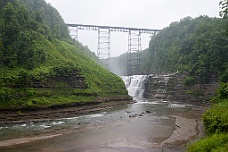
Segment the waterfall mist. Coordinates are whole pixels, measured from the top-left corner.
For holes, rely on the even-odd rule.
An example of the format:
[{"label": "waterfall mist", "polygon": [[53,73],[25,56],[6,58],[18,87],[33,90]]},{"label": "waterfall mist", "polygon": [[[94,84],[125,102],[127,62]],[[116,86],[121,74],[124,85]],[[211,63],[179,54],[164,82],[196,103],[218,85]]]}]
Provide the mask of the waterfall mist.
[{"label": "waterfall mist", "polygon": [[123,80],[128,91],[128,94],[133,97],[143,98],[143,96],[145,88],[144,82],[147,77],[147,75],[134,75],[132,76],[123,76],[121,77]]}]

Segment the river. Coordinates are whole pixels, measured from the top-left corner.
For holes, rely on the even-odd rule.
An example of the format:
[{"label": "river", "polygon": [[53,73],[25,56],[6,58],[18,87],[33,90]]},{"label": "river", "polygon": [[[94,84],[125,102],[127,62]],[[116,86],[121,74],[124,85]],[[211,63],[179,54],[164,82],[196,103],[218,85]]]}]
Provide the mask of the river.
[{"label": "river", "polygon": [[[184,151],[186,142],[191,139],[195,138],[200,133],[199,130],[200,119],[202,106],[193,104],[181,103],[173,101],[149,99],[145,99],[141,97],[143,89],[143,80],[146,76],[134,76],[131,80],[127,77],[123,78],[129,91],[129,94],[133,96],[136,103],[118,107],[117,109],[111,110],[106,110],[91,114],[59,119],[51,121],[37,122],[33,122],[3,126],[0,126],[0,151],[3,152],[38,152],[42,151],[55,152],[139,152],[163,151],[168,152]],[[10,146],[6,146],[8,142]]]}]

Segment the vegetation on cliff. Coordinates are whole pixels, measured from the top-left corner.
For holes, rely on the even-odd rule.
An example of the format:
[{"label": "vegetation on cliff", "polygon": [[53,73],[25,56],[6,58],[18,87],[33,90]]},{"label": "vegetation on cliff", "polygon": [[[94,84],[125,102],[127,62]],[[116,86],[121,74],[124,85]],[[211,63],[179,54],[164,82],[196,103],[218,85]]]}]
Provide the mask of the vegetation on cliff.
[{"label": "vegetation on cliff", "polygon": [[[194,143],[189,145],[187,151],[190,152],[227,152],[228,150],[228,92],[227,71],[227,63],[226,66],[226,71],[221,80],[225,82],[220,83],[220,86],[216,93],[216,96],[210,101],[213,103],[212,107],[205,112],[203,116],[204,131],[206,135],[207,136],[203,138]],[[222,11],[220,12],[220,16],[224,18],[223,19],[227,21],[228,13],[228,0],[224,0],[220,2],[220,4]],[[228,25],[227,23],[225,27],[224,25],[224,29],[226,29],[226,35],[228,35]],[[227,48],[226,51],[227,53]],[[227,55],[226,58],[227,60]]]},{"label": "vegetation on cliff", "polygon": [[189,145],[187,151],[190,152],[227,152],[228,150],[228,83],[221,83],[220,87],[217,92],[217,95],[211,100],[214,104],[213,106],[204,113],[203,118],[204,130],[206,134],[206,136],[195,143]]},{"label": "vegetation on cliff", "polygon": [[0,89],[0,109],[36,107],[43,107],[79,102],[87,102],[99,100],[107,100],[111,98],[128,98],[127,92],[121,78],[105,70],[102,66],[91,58],[95,58],[91,52],[85,47],[78,43],[73,42],[69,35],[69,32],[62,18],[55,9],[43,0],[4,0],[0,2]]},{"label": "vegetation on cliff", "polygon": [[[196,18],[187,17],[180,20],[180,21],[171,23],[170,25],[162,30],[156,35],[152,36],[149,47],[147,50],[142,51],[142,68],[143,73],[147,74],[158,73],[172,73],[178,71],[188,76],[187,84],[189,84],[191,79],[191,83],[197,82],[206,83],[210,82],[212,77],[219,77],[221,81],[226,82],[228,81],[228,38],[225,33],[226,33],[226,26],[228,23],[228,19],[215,18],[211,18],[207,16],[200,16]],[[119,67],[126,67],[127,62],[124,62],[123,58],[127,59],[126,58],[126,54],[114,59],[116,63],[120,63],[123,65]],[[121,71],[126,69],[122,68],[115,71]],[[201,78],[198,81],[194,80],[197,77]]]},{"label": "vegetation on cliff", "polygon": [[175,72],[178,70],[179,72],[187,74],[190,77],[200,76],[201,82],[206,83],[210,81],[212,75],[216,76],[220,76],[222,81],[228,81],[228,43],[228,38],[225,34],[226,31],[224,27],[228,24],[227,20],[216,18],[210,18],[206,16],[201,16],[194,19],[190,17],[187,17],[178,22],[174,22],[170,24],[170,26],[164,29],[156,35],[152,37],[149,48],[149,61],[151,61],[147,63],[147,71],[154,69],[159,73]]}]

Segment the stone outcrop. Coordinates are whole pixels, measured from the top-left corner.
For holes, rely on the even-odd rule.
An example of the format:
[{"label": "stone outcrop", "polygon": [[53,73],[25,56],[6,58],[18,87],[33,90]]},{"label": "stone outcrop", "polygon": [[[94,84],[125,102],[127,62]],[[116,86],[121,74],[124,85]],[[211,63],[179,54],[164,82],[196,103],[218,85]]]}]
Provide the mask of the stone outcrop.
[{"label": "stone outcrop", "polygon": [[37,88],[86,88],[85,79],[85,77],[83,75],[79,74],[68,74],[70,75],[58,76],[49,76],[45,78],[45,81],[41,81],[36,79],[32,79],[34,80],[29,84],[30,87]]},{"label": "stone outcrop", "polygon": [[168,75],[149,75],[145,81],[145,91],[143,96],[146,98],[155,99],[164,99],[182,101],[205,101],[210,100],[213,95],[214,95],[215,91],[218,86],[218,79],[214,78],[209,84],[195,84],[194,86],[188,87],[183,84],[185,77],[186,76],[175,73],[174,74]]}]

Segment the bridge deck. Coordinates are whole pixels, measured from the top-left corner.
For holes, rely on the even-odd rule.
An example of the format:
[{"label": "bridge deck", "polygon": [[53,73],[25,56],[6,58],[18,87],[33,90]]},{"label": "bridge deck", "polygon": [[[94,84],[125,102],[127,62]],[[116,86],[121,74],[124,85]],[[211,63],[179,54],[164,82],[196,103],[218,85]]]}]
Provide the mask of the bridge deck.
[{"label": "bridge deck", "polygon": [[123,27],[107,26],[92,25],[78,24],[65,24],[69,27],[77,27],[79,31],[80,30],[94,30],[98,31],[98,29],[109,29],[110,31],[119,32],[125,32],[134,31],[138,31],[142,33],[151,34],[155,34],[159,32],[161,30],[155,29],[139,28]]}]

